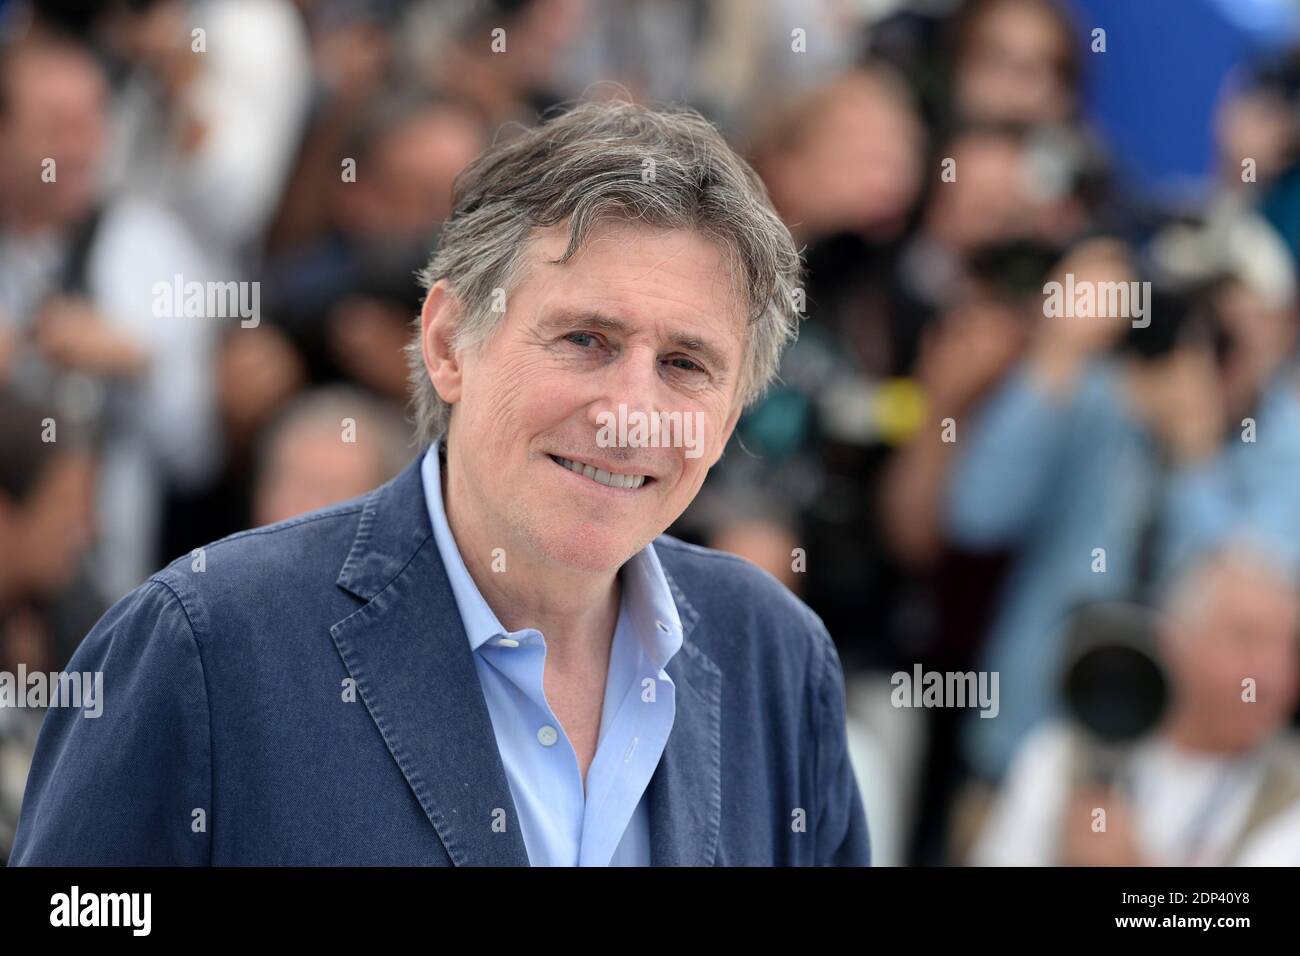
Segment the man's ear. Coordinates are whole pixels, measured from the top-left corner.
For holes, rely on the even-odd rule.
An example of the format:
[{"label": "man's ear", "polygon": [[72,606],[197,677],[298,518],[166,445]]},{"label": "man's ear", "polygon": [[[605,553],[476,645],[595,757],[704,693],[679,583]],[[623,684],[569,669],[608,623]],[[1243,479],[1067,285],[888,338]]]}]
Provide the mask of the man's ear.
[{"label": "man's ear", "polygon": [[422,354],[427,372],[438,395],[450,405],[460,400],[462,385],[462,365],[452,345],[456,322],[456,309],[445,280],[440,280],[430,288],[423,305],[421,315]]},{"label": "man's ear", "polygon": [[709,463],[709,468],[713,467],[723,454],[743,410],[743,403],[738,400],[724,425],[722,431],[716,452]]}]

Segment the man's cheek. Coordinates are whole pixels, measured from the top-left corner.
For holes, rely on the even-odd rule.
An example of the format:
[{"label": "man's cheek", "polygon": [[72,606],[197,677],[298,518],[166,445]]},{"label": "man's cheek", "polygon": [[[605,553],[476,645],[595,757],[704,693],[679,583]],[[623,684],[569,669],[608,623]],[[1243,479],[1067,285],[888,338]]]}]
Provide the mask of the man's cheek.
[{"label": "man's cheek", "polygon": [[490,440],[494,436],[505,438],[506,433],[544,404],[543,397],[544,393],[538,386],[545,383],[536,376],[506,368],[493,369],[489,386],[480,397],[479,424],[482,431],[475,440]]},{"label": "man's cheek", "polygon": [[511,388],[498,386],[486,396],[481,406],[482,410],[479,423],[482,430],[476,435],[474,440],[490,440],[494,436],[504,441],[505,426],[515,418],[515,410],[519,405],[517,391]]},{"label": "man's cheek", "polygon": [[501,367],[496,374],[496,384],[489,402],[490,410],[497,415],[513,414],[517,416],[530,415],[537,418],[537,413],[574,404],[581,384],[570,375],[556,369],[543,359],[531,359],[512,362]]},{"label": "man's cheek", "polygon": [[704,458],[686,460],[685,465],[679,475],[672,495],[675,500],[685,499],[687,503],[695,497],[707,474],[708,468]]}]

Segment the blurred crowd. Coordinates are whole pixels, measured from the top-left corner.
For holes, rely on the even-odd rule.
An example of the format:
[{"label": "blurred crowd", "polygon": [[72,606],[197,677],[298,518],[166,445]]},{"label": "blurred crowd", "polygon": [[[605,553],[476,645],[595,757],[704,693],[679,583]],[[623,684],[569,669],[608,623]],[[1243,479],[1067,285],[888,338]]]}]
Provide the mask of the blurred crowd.
[{"label": "blurred crowd", "polygon": [[[422,299],[415,274],[436,247],[457,172],[491,142],[584,95],[691,104],[715,122],[758,171],[806,257],[804,321],[775,386],[743,417],[728,451],[673,534],[749,557],[800,595],[825,620],[845,663],[854,753],[879,863],[1300,863],[1300,748],[1294,741],[1300,668],[1300,385],[1296,349],[1296,270],[1300,257],[1300,9],[1288,0],[292,0],[0,0],[0,671],[61,669],[102,611],[159,566],[222,536],[348,498],[388,479],[413,457],[403,350]],[[1102,741],[1063,691],[1079,609],[1114,601],[1150,610],[1152,623],[1131,641],[1161,667],[1146,733]],[[1000,702],[993,720],[952,705],[914,710],[892,701],[891,674],[925,671],[997,673]],[[1046,314],[1043,289],[1047,283],[1150,283],[1149,322]],[[41,712],[0,707],[0,860],[7,851]],[[155,291],[174,282],[258,284],[255,320],[174,318]],[[1103,626],[1090,639],[1124,643]]]}]

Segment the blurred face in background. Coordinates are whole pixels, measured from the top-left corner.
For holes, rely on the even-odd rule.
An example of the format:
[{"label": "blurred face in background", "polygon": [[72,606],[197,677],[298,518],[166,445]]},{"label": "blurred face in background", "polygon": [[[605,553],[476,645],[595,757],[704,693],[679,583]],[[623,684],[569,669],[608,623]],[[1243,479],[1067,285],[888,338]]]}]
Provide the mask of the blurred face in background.
[{"label": "blurred face in background", "polygon": [[[34,41],[16,48],[5,67],[3,76],[4,108],[0,115],[0,193],[20,225],[66,227],[87,213],[96,201],[100,160],[105,140],[106,87],[101,71],[90,55],[76,48]],[[42,181],[43,162],[54,158],[54,182]]]},{"label": "blurred face in background", "polygon": [[[1170,622],[1161,642],[1162,655],[1168,667],[1175,693],[1175,721],[1183,741],[1201,749],[1233,753],[1254,747],[1285,725],[1297,701],[1297,682],[1300,665],[1300,600],[1295,591],[1266,573],[1257,573],[1251,568],[1223,565],[1201,573],[1198,593]],[[1249,677],[1257,683],[1254,702],[1243,701],[1243,681]]]},{"label": "blurred face in background", "polygon": [[1295,157],[1298,137],[1297,122],[1291,103],[1276,90],[1254,89],[1225,97],[1215,113],[1215,134],[1224,186],[1230,188],[1242,186],[1242,158],[1248,157],[1255,161],[1255,173],[1258,181],[1265,182],[1282,172]]},{"label": "blurred face in background", "polygon": [[1064,25],[1045,0],[994,0],[980,5],[969,21],[959,47],[955,72],[957,110],[964,119],[982,122],[1009,122],[1029,125],[1066,122],[1075,108],[1075,96],[1066,79],[1066,67],[1074,38],[1063,30]]},{"label": "blurred face in background", "polygon": [[[454,365],[430,363],[431,378],[443,400],[453,404],[448,440],[448,513],[454,530],[472,527],[478,538],[470,546],[500,547],[532,564],[558,564],[584,572],[614,571],[662,532],[686,509],[721,452],[737,418],[747,306],[728,256],[715,243],[694,231],[658,230],[619,221],[596,223],[582,249],[565,265],[553,262],[568,245],[567,224],[538,231],[525,253],[524,274],[499,325],[481,346],[458,349]],[[699,445],[688,458],[685,447],[610,446],[600,440],[602,412],[618,416],[620,403],[628,414],[680,413],[699,423]],[[426,305],[425,362],[454,315],[438,305],[446,300],[436,284]],[[630,478],[646,478],[634,487],[611,487],[561,464],[559,458]]]},{"label": "blurred face in background", "polygon": [[978,248],[1017,239],[1031,232],[1036,221],[1034,202],[1028,193],[1023,147],[1012,137],[990,132],[974,132],[960,137],[952,145],[949,156],[955,161],[956,181],[943,183],[935,190],[926,214],[926,228],[939,242],[955,252],[966,253]]},{"label": "blurred face in background", "polygon": [[[478,15],[469,17],[453,40],[430,57],[422,50],[414,55],[414,68],[425,71],[429,85],[474,103],[487,117],[492,128],[513,120],[529,123],[535,122],[538,100],[554,101],[552,86],[566,56],[580,42],[591,21],[589,0],[525,0],[511,3],[478,5]],[[505,46],[490,42],[499,28]]]},{"label": "blurred face in background", "polygon": [[1234,281],[1226,283],[1216,291],[1214,298],[1215,316],[1230,344],[1223,366],[1224,401],[1231,415],[1247,414],[1259,391],[1283,367],[1295,344],[1295,317],[1293,304],[1282,306],[1247,284]]},{"label": "blurred face in background", "polygon": [[883,79],[864,70],[840,76],[799,108],[802,118],[796,120],[792,141],[781,135],[760,164],[774,201],[797,236],[807,241],[839,232],[857,232],[868,237],[888,239],[901,230],[920,190],[924,136],[923,129],[901,92]]},{"label": "blurred face in background", "polygon": [[482,128],[460,109],[432,106],[384,133],[358,165],[356,181],[336,184],[337,222],[363,239],[390,242],[423,242],[451,213],[452,180],[486,145]]},{"label": "blurred face in background", "polygon": [[374,442],[365,437],[371,430],[365,420],[357,420],[355,442],[344,442],[342,424],[310,419],[288,425],[273,439],[255,491],[253,507],[255,525],[265,525],[337,503],[369,491],[386,478],[379,463],[380,453]]},{"label": "blurred face in background", "polygon": [[500,58],[508,58],[510,70],[522,85],[544,86],[550,81],[557,62],[581,37],[585,25],[590,19],[590,0],[531,0],[518,6],[522,7],[506,29],[508,35],[518,38],[517,43],[508,43]]}]

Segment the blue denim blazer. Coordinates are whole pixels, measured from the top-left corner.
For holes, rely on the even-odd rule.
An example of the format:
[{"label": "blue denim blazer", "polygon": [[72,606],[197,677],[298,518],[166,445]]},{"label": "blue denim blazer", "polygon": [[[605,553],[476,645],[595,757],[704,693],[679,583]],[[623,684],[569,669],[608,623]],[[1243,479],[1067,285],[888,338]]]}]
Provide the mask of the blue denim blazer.
[{"label": "blue denim blazer", "polygon": [[[90,719],[76,708],[51,708],[45,717],[25,794],[11,865],[528,865],[528,859],[472,657],[430,526],[417,457],[397,477],[365,496],[281,523],[236,534],[171,564],[116,603],[86,637],[67,669],[103,673],[103,715]],[[648,790],[653,865],[867,865],[868,827],[846,746],[843,677],[834,646],[818,617],[770,576],[739,559],[663,536],[655,542],[684,625],[684,645],[666,668],[678,688],[675,726]]]}]

